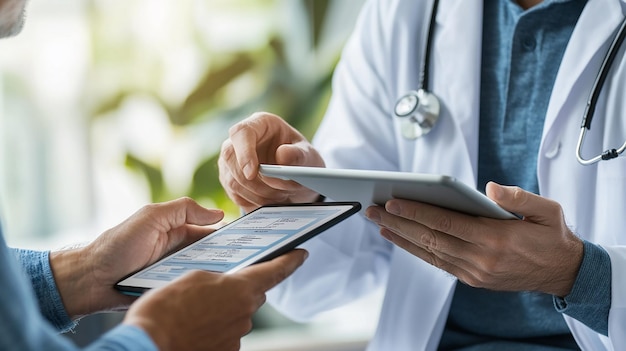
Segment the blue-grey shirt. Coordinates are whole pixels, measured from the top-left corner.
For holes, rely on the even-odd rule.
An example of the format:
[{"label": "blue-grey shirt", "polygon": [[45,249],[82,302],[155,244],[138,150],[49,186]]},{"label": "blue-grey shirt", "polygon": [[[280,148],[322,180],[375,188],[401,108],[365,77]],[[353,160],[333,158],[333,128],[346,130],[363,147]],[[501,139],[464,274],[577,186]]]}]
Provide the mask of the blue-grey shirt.
[{"label": "blue-grey shirt", "polygon": [[[65,351],[78,349],[71,341],[59,333],[70,329],[76,325],[67,314],[55,283],[49,262],[49,253],[45,252],[13,249],[8,248],[0,230],[0,350],[41,351]],[[156,346],[144,331],[134,326],[120,325],[108,332],[86,348],[86,350],[107,350],[111,351],[134,350],[157,350]]]},{"label": "blue-grey shirt", "polygon": [[[481,105],[478,180],[478,188],[483,191],[487,182],[491,180],[501,184],[516,185],[535,193],[539,192],[536,171],[537,155],[549,99],[562,56],[586,0],[557,0],[547,1],[525,11],[513,0],[486,0],[484,6],[483,51],[481,88]],[[569,350],[578,348],[561,314],[565,313],[579,320],[599,333],[608,334],[608,313],[610,306],[610,260],[608,254],[599,246],[584,241],[584,255],[580,271],[570,295],[563,299],[536,292],[497,292],[473,288],[459,282],[454,293],[450,312],[440,345],[440,349],[471,350]]]}]

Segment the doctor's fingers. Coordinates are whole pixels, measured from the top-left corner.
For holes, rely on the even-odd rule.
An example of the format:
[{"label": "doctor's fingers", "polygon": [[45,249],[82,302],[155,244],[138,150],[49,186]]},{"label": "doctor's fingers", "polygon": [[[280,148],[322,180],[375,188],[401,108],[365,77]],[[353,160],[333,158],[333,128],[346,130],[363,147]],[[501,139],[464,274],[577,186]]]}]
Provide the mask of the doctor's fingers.
[{"label": "doctor's fingers", "polygon": [[502,228],[507,221],[503,220],[497,220],[484,217],[477,217],[431,205],[414,201],[398,199],[391,199],[385,205],[385,209],[390,213],[395,215],[421,224],[427,227],[456,237],[465,241],[480,244],[492,237],[486,234],[494,231],[494,228]]},{"label": "doctor's fingers", "polygon": [[229,133],[229,139],[232,145],[238,163],[247,179],[251,179],[255,176],[259,163],[275,163],[276,151],[280,145],[297,143],[306,140],[304,136],[277,115],[263,112],[258,112],[246,119],[230,128]]},{"label": "doctor's fingers", "polygon": [[[455,256],[444,250],[439,251],[430,247],[423,247],[416,244],[402,235],[384,227],[381,230],[381,234],[394,244],[424,261],[429,264],[445,271],[453,275],[461,281],[470,286],[477,288],[484,288],[498,290],[516,290],[508,284],[502,284],[504,275],[508,272],[499,272],[500,261],[491,257],[485,259],[480,256],[479,252],[474,250],[471,255]],[[505,281],[509,279],[505,277]]]},{"label": "doctor's fingers", "polygon": [[480,283],[476,276],[466,267],[472,267],[472,264],[458,257],[451,256],[443,252],[426,249],[405,238],[401,235],[392,231],[388,228],[382,227],[380,230],[382,236],[397,246],[401,248],[427,263],[433,266],[443,270],[453,275],[466,284],[477,287]]},{"label": "doctor's fingers", "polygon": [[220,172],[219,178],[222,185],[229,197],[238,205],[244,208],[248,211],[263,205],[273,203],[284,203],[288,201],[290,193],[272,188],[263,182],[260,178],[250,181],[239,182],[231,173]]},{"label": "doctor's fingers", "polygon": [[[232,139],[228,138],[222,143],[218,163],[220,173],[225,172],[230,172],[234,174],[239,174],[241,179],[249,180],[254,179],[258,173],[258,156],[256,153],[256,149],[254,146],[251,151],[237,153]],[[244,175],[244,166],[250,168],[246,171],[250,172],[249,176]]]},{"label": "doctor's fingers", "polygon": [[[266,183],[264,179],[258,176],[255,176],[253,179],[247,178],[237,163],[236,156],[232,147],[224,146],[218,160],[219,177],[220,181],[224,188],[247,198],[244,194],[254,194],[260,197],[272,199],[277,196],[280,198],[277,194],[276,189]],[[258,174],[258,166],[254,171],[256,175]],[[228,142],[223,142],[226,145]]]},{"label": "doctor's fingers", "polygon": [[220,159],[224,158],[227,159],[233,168],[240,169],[245,178],[252,179],[256,176],[258,170],[259,160],[257,152],[257,138],[256,131],[252,128],[248,127],[248,123],[240,122],[229,129],[230,137],[222,145]]},{"label": "doctor's fingers", "polygon": [[428,253],[434,255],[432,261],[426,261],[434,265],[438,265],[436,261],[441,259],[456,264],[454,265],[470,266],[482,253],[479,246],[443,232],[438,231],[421,224],[408,219],[389,214],[380,208],[372,207],[367,210],[368,217],[374,211],[379,211],[380,219],[375,219],[379,226],[393,233]]}]

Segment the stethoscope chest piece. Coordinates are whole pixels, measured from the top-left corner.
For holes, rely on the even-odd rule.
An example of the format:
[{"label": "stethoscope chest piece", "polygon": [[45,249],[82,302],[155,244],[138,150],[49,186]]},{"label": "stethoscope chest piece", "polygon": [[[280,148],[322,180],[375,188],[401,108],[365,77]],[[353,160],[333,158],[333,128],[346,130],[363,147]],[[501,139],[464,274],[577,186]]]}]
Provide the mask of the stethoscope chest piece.
[{"label": "stethoscope chest piece", "polygon": [[401,131],[404,138],[411,139],[416,139],[430,132],[439,118],[440,112],[440,104],[438,98],[433,94],[423,89],[409,92],[398,100],[394,109],[394,114],[401,119]]}]

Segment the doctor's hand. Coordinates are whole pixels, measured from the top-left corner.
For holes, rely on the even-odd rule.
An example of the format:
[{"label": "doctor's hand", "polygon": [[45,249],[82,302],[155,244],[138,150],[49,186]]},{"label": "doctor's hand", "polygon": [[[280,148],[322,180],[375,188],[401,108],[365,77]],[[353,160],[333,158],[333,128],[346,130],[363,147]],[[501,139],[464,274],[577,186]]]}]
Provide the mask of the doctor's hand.
[{"label": "doctor's hand", "polygon": [[211,233],[213,229],[205,226],[217,223],[223,218],[223,211],[203,208],[190,198],[182,198],[172,201],[145,206],[119,225],[106,231],[91,243],[84,247],[50,253],[50,262],[55,280],[68,315],[74,319],[100,311],[126,309],[136,298],[124,295],[114,289],[114,284],[126,276],[156,261],[167,254],[175,251]]},{"label": "doctor's hand", "polygon": [[448,272],[470,286],[501,291],[537,291],[563,297],[570,293],[578,272],[583,256],[583,243],[567,228],[560,204],[514,187],[501,186],[494,183],[488,183],[486,194],[505,209],[523,216],[523,220],[501,220],[472,216],[413,201],[395,199],[387,202],[385,208],[374,206],[367,209],[366,216],[380,226],[380,234],[395,244],[430,264]]},{"label": "doctor's hand", "polygon": [[323,159],[304,136],[278,116],[267,113],[257,113],[230,128],[229,137],[222,145],[220,156],[218,161],[220,182],[228,195],[234,202],[248,212],[262,205],[270,203],[288,203],[311,202],[315,201],[319,195],[313,191],[294,182],[261,176],[258,171],[260,163],[320,167],[325,167]]},{"label": "doctor's hand", "polygon": [[302,264],[306,257],[306,251],[298,249],[269,261],[253,265],[232,274],[225,274],[202,271],[192,271],[163,287],[144,294],[128,311],[122,323],[136,326],[147,332],[155,342],[159,350],[168,351],[204,350],[227,351],[235,351],[240,349],[240,339],[252,329],[252,317],[259,307],[263,305],[266,299],[265,293],[292,273]]}]

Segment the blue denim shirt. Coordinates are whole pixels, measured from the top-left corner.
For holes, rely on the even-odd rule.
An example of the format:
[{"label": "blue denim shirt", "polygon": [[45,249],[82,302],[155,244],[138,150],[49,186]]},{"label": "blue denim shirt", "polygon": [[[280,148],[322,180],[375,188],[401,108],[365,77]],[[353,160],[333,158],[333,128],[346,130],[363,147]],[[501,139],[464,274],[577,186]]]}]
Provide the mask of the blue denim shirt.
[{"label": "blue denim shirt", "polygon": [[[70,340],[62,336],[60,332],[70,330],[76,323],[67,314],[55,283],[49,262],[49,252],[9,249],[0,230],[0,350],[15,350],[26,351],[30,350],[65,351],[79,349]],[[88,346],[85,350],[157,350],[156,346],[144,331],[137,327],[126,325],[119,325]]]}]

